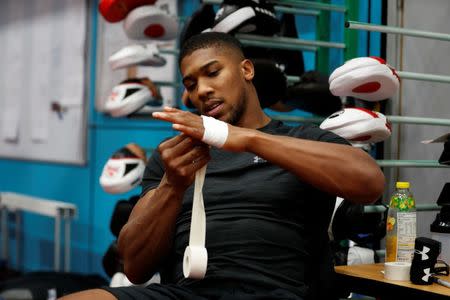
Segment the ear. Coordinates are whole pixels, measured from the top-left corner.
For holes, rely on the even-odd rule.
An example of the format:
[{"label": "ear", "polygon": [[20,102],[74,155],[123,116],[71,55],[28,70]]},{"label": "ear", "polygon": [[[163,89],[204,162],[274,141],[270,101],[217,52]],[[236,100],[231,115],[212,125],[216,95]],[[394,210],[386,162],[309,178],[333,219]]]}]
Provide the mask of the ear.
[{"label": "ear", "polygon": [[240,66],[245,79],[248,81],[250,81],[253,79],[254,75],[254,66],[252,62],[248,59],[244,59],[241,63]]}]

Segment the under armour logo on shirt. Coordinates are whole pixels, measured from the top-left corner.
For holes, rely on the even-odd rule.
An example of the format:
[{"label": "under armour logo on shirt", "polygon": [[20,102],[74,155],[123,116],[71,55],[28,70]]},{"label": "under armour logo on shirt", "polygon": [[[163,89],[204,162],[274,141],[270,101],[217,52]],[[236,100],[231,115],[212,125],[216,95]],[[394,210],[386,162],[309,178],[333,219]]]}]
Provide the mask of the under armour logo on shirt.
[{"label": "under armour logo on shirt", "polygon": [[255,164],[259,163],[263,163],[268,161],[258,156],[255,156],[253,160],[253,161]]}]

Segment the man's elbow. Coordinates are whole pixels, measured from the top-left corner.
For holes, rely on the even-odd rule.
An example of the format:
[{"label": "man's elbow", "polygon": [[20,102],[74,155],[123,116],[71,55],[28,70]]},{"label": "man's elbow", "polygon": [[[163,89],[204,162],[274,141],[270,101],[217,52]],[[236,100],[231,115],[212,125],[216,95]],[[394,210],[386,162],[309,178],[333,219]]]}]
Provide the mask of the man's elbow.
[{"label": "man's elbow", "polygon": [[362,204],[372,204],[382,196],[384,191],[385,185],[385,177],[382,171],[378,169],[367,176],[366,183],[360,188],[363,192],[358,202]]},{"label": "man's elbow", "polygon": [[124,272],[130,282],[134,284],[141,284],[146,282],[151,278],[153,274],[149,274],[148,270],[143,270],[141,266],[128,262],[124,261]]}]

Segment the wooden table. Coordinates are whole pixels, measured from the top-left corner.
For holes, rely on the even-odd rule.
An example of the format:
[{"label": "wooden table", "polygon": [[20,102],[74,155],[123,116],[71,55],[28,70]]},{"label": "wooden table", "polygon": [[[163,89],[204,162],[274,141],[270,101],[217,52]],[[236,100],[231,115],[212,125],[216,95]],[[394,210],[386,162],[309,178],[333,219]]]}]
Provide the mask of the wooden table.
[{"label": "wooden table", "polygon": [[[437,299],[450,299],[450,288],[434,283],[431,285],[419,285],[413,284],[409,281],[394,281],[385,279],[382,270],[384,270],[384,263],[377,264],[366,264],[346,266],[336,266],[335,269],[340,287],[352,292],[369,296],[379,297],[382,299],[422,299],[426,300]],[[438,276],[444,280],[450,281],[450,276]]]}]

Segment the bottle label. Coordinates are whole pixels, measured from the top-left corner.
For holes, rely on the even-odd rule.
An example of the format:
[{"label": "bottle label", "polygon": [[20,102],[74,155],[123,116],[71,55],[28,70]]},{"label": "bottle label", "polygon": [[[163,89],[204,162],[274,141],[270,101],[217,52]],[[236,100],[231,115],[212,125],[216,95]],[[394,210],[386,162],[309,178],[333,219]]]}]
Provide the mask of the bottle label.
[{"label": "bottle label", "polygon": [[399,212],[397,216],[397,261],[406,262],[411,262],[413,256],[414,250],[414,246],[416,235],[416,212]]},{"label": "bottle label", "polygon": [[415,208],[415,201],[413,197],[410,197],[412,196],[406,198],[396,195],[391,198],[390,207],[396,208],[400,211],[407,211],[413,209],[411,208]]}]

